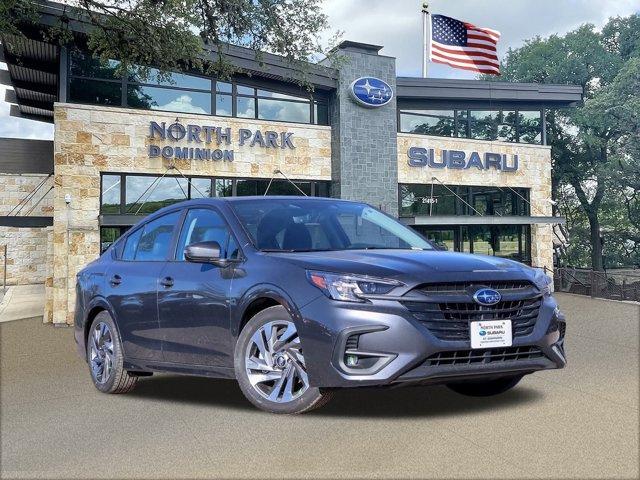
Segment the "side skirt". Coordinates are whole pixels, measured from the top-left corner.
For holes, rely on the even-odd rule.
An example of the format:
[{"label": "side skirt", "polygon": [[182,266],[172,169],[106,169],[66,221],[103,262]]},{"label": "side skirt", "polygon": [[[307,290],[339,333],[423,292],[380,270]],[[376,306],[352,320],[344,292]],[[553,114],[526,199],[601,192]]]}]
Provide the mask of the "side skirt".
[{"label": "side skirt", "polygon": [[233,368],[228,367],[204,365],[180,364],[154,361],[150,362],[144,360],[134,359],[125,359],[124,364],[124,369],[139,372],[165,372],[176,373],[185,375],[200,376],[215,378],[231,379],[235,379],[235,373]]}]

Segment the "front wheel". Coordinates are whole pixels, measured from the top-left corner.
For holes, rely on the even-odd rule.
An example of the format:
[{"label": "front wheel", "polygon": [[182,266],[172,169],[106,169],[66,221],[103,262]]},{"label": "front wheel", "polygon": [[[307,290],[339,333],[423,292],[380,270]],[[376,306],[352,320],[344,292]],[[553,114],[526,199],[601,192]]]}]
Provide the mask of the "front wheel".
[{"label": "front wheel", "polygon": [[259,408],[272,413],[295,414],[302,413],[324,405],[330,399],[330,393],[310,386],[305,359],[296,327],[285,308],[281,306],[274,306],[259,312],[247,323],[240,334],[235,348],[234,359],[235,372],[240,388],[249,401]]},{"label": "front wheel", "polygon": [[516,386],[522,378],[522,374],[517,376],[504,377],[492,380],[478,381],[472,381],[453,383],[447,384],[447,387],[459,394],[475,397],[484,397],[497,395],[505,392]]}]

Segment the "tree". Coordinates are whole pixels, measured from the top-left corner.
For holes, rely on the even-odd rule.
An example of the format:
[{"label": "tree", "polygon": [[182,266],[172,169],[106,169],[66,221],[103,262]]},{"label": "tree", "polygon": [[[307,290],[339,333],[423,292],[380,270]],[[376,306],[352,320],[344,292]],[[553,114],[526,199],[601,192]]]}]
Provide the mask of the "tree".
[{"label": "tree", "polygon": [[[261,60],[261,50],[283,56],[295,70],[295,80],[309,87],[306,78],[307,61],[322,52],[318,33],[327,28],[327,18],[321,11],[320,0],[76,0],[77,7],[67,7],[58,24],[44,33],[51,39],[63,43],[69,39],[68,23],[70,19],[79,16],[92,25],[88,38],[88,49],[103,60],[116,59],[121,61],[120,68],[126,69],[134,65],[156,67],[162,79],[168,79],[168,72],[193,69],[215,76],[226,78],[238,71],[226,58],[225,53],[229,44],[247,47],[255,51],[257,60]],[[25,0],[0,0],[0,31],[18,36],[26,22],[36,23],[38,16],[38,3]],[[150,74],[147,68],[141,72],[142,76]]]},{"label": "tree", "polygon": [[[611,18],[600,32],[592,25],[586,24],[563,36],[553,35],[547,38],[536,37],[517,49],[509,49],[502,63],[502,80],[519,82],[564,83],[581,85],[584,90],[584,105],[574,109],[549,111],[547,117],[549,142],[552,146],[553,174],[552,178],[554,198],[561,200],[559,205],[571,205],[572,201],[562,201],[558,195],[574,194],[579,206],[579,212],[572,211],[572,217],[577,224],[569,225],[572,238],[582,233],[581,217],[587,220],[591,267],[598,270],[604,268],[601,236],[603,231],[617,241],[611,244],[629,252],[635,252],[635,259],[627,258],[627,262],[640,263],[637,247],[640,243],[639,226],[640,199],[639,162],[638,151],[640,99],[640,16],[634,15],[624,18]],[[578,241],[574,248],[584,247],[585,242]],[[612,223],[603,225],[603,218]]]}]

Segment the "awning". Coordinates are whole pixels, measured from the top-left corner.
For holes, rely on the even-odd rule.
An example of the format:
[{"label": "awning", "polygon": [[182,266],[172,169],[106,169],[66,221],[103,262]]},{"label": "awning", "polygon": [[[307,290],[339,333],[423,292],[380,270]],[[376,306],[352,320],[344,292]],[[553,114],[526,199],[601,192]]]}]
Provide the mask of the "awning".
[{"label": "awning", "polygon": [[561,216],[482,216],[471,216],[467,215],[463,216],[450,215],[440,216],[426,216],[404,217],[399,220],[406,225],[433,225],[437,226],[444,225],[521,225],[544,224],[566,224],[566,219]]}]

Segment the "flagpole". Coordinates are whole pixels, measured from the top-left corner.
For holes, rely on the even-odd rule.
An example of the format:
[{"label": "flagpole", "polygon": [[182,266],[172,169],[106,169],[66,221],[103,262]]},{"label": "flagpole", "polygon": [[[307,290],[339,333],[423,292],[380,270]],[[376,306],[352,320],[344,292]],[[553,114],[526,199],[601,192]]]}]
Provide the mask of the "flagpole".
[{"label": "flagpole", "polygon": [[423,78],[427,78],[428,68],[428,63],[430,51],[431,34],[430,29],[430,15],[428,11],[428,3],[424,2],[422,7],[423,21],[423,46],[422,69],[422,74]]}]

